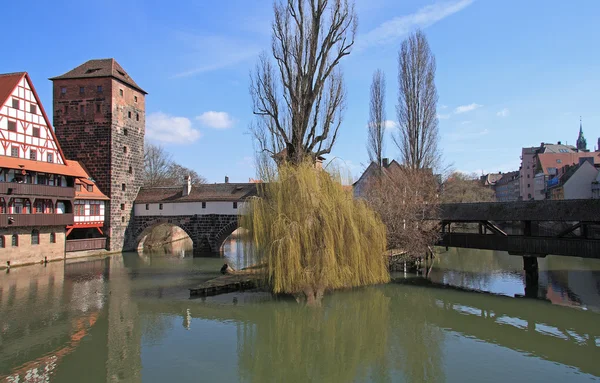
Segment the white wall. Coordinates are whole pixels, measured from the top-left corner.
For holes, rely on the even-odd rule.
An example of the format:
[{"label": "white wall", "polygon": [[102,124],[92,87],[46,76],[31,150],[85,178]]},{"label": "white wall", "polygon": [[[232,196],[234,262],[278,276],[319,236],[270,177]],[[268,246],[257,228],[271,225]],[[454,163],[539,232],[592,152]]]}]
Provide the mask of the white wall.
[{"label": "white wall", "polygon": [[[105,202],[96,200],[75,200],[74,205],[85,205],[85,211],[84,216],[75,215],[73,220],[77,223],[104,223],[105,207]],[[91,212],[90,205],[92,204],[96,204],[100,205],[99,216],[91,216],[90,213]]]},{"label": "white wall", "polygon": [[592,191],[591,184],[598,176],[598,170],[588,162],[585,162],[568,180],[563,187],[564,195],[564,199],[592,199]]},{"label": "white wall", "polygon": [[216,214],[225,215],[237,215],[243,207],[243,203],[238,202],[238,209],[233,209],[233,202],[229,201],[208,201],[206,204],[206,208],[202,209],[202,202],[189,202],[167,203],[163,203],[163,209],[159,210],[159,203],[152,203],[148,204],[148,210],[146,210],[146,204],[139,204],[137,202],[134,206],[134,212],[135,216],[180,216]]}]

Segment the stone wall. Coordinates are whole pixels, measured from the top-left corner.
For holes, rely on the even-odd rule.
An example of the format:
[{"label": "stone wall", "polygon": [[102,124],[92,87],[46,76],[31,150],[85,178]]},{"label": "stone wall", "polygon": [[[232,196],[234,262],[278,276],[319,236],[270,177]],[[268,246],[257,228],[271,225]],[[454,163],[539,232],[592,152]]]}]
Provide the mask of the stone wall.
[{"label": "stone wall", "polygon": [[132,250],[137,248],[140,242],[144,240],[156,226],[163,224],[171,224],[179,227],[185,231],[192,240],[194,245],[194,253],[211,252],[218,252],[223,242],[238,226],[238,215],[195,215],[193,216],[176,216],[172,217],[164,216],[152,216],[134,217],[126,239],[126,248]]},{"label": "stone wall", "polygon": [[[31,237],[33,228],[0,229],[0,236],[4,236],[4,247],[0,247],[0,268],[5,268],[9,260],[11,266],[15,266],[43,262],[45,257],[49,261],[65,259],[65,227],[46,227],[36,228],[39,232],[39,244],[35,245],[31,243]],[[12,238],[13,234],[18,234],[18,246],[12,246]],[[56,243],[50,243],[51,233],[55,233]]]},{"label": "stone wall", "polygon": [[[68,159],[77,160],[83,164],[102,192],[112,199],[106,203],[105,218],[105,232],[109,238],[109,251],[123,251],[126,232],[131,226],[130,220],[133,215],[133,202],[136,197],[142,182],[145,127],[145,97],[143,93],[113,78],[104,78],[72,79],[55,80],[53,94],[54,126],[59,143]],[[60,91],[63,87],[67,88],[65,95]],[[102,92],[98,92],[98,86],[102,86]],[[80,93],[80,87],[84,87],[84,92]]]}]

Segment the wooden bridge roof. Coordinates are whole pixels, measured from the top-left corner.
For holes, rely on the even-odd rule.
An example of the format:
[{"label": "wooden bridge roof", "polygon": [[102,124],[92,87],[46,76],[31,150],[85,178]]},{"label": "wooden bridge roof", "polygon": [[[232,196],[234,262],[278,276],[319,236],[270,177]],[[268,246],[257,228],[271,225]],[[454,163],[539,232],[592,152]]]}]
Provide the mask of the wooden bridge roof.
[{"label": "wooden bridge roof", "polygon": [[142,187],[139,192],[135,201],[136,204],[155,203],[166,203],[218,201],[240,201],[252,196],[257,195],[256,183],[220,183],[218,184],[201,184],[192,186],[190,194],[186,196],[183,195],[183,186],[173,187]]}]

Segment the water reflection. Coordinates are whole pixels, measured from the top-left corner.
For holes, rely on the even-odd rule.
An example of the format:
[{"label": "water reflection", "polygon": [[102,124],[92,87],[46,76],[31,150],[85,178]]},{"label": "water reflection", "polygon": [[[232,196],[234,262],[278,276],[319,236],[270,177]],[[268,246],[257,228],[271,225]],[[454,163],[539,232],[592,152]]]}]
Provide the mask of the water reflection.
[{"label": "water reflection", "polygon": [[[216,275],[224,259],[156,254],[128,254],[82,262],[18,268],[0,276],[0,382],[82,382],[127,382],[202,381],[295,382],[318,381],[429,382],[481,380],[502,382],[529,375],[540,381],[590,381],[600,376],[600,314],[594,311],[600,298],[598,263],[572,258],[549,257],[540,261],[540,294],[545,300],[518,299],[524,289],[520,258],[492,252],[469,253],[462,250],[439,258],[430,270],[431,281],[505,294],[512,297],[396,284],[344,291],[328,295],[320,308],[310,310],[289,300],[275,299],[268,293],[240,293],[194,300],[188,299],[187,288]],[[239,257],[226,249],[225,257]],[[577,305],[577,309],[561,305]]]}]

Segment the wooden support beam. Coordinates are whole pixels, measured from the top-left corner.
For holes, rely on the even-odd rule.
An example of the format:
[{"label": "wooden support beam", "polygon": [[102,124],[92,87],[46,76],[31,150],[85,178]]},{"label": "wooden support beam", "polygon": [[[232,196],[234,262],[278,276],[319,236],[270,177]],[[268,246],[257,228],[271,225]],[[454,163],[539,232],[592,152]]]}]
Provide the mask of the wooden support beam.
[{"label": "wooden support beam", "polygon": [[559,233],[559,234],[555,236],[558,238],[566,237],[565,236],[571,233],[582,225],[582,223],[580,222],[576,224],[571,226]]},{"label": "wooden support beam", "polygon": [[502,230],[497,226],[491,222],[489,221],[482,221],[481,220],[480,225],[484,225],[485,227],[490,229],[490,230],[496,234],[504,236],[508,236],[508,234]]}]

